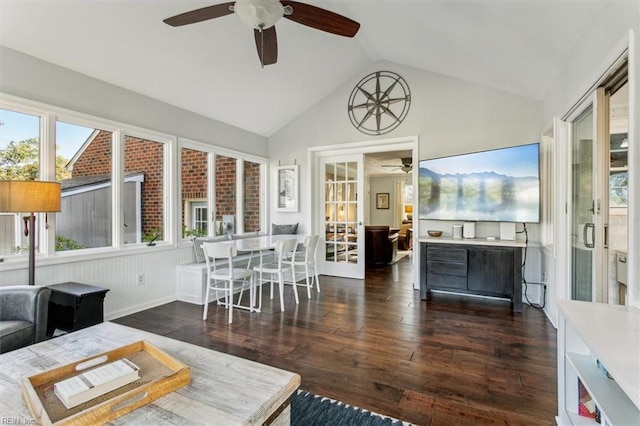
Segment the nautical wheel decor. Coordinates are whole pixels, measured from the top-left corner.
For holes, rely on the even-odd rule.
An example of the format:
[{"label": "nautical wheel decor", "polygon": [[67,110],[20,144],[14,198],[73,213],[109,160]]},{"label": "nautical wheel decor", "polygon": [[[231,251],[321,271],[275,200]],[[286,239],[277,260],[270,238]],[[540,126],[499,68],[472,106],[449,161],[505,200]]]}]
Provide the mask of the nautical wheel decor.
[{"label": "nautical wheel decor", "polygon": [[400,125],[408,113],[411,101],[411,96],[408,84],[400,75],[389,71],[378,71],[365,77],[356,85],[351,94],[348,103],[348,113],[352,124],[361,132],[370,135],[380,135],[388,133]]}]

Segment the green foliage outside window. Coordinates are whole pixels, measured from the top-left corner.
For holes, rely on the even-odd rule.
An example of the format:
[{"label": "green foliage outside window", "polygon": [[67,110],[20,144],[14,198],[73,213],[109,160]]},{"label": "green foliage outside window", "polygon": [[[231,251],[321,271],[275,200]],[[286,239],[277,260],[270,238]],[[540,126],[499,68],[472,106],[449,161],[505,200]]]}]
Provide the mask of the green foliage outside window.
[{"label": "green foliage outside window", "polygon": [[[39,176],[39,142],[38,138],[31,138],[21,141],[11,141],[6,148],[0,150],[0,179],[5,180],[37,180]],[[72,177],[71,173],[65,168],[69,160],[61,156],[56,156],[56,180],[58,181]]]},{"label": "green foliage outside window", "polygon": [[207,234],[206,230],[192,229],[188,228],[185,224],[182,227],[182,236],[183,238],[196,237],[202,237],[207,236]]}]

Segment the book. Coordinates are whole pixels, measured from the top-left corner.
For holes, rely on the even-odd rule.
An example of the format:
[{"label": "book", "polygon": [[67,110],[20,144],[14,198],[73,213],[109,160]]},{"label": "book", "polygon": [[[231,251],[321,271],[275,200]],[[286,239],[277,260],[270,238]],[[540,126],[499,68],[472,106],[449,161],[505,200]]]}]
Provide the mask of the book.
[{"label": "book", "polygon": [[139,368],[125,357],[118,360],[71,377],[54,384],[54,392],[67,409],[69,409],[121,387],[139,379]]},{"label": "book", "polygon": [[604,366],[599,360],[596,360],[596,362],[598,370],[602,372],[608,378],[613,380],[613,378],[608,371]]},{"label": "book", "polygon": [[596,419],[596,410],[597,408],[591,396],[587,390],[582,383],[580,379],[578,379],[578,394],[579,398],[578,405],[578,414],[581,416]]}]

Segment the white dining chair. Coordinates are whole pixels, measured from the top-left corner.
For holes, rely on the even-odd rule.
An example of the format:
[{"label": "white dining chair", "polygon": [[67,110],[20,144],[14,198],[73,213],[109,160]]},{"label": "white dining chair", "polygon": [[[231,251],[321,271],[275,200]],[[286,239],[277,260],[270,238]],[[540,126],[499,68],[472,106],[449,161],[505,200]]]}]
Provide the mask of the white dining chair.
[{"label": "white dining chair", "polygon": [[300,304],[296,286],[293,265],[294,252],[297,246],[297,240],[293,238],[277,241],[274,249],[275,259],[273,262],[266,263],[254,266],[254,270],[258,275],[256,286],[260,287],[258,296],[259,302],[257,310],[261,310],[262,294],[263,283],[270,282],[270,296],[273,300],[273,286],[274,282],[278,282],[281,311],[284,311],[284,283],[293,285],[296,304]]},{"label": "white dining chair", "polygon": [[[234,267],[233,263],[234,259],[237,255],[237,250],[235,245],[223,242],[206,242],[202,244],[207,268],[207,283],[203,316],[203,320],[207,319],[210,294],[211,290],[215,290],[216,294],[215,296],[216,302],[220,305],[225,305],[228,310],[228,323],[232,323],[233,319],[233,306],[240,307],[240,301],[247,283],[249,284],[251,302],[249,306],[249,310],[253,310],[253,271],[249,269],[239,268]],[[234,284],[237,280],[241,282],[240,293],[237,306],[233,304]],[[223,293],[224,302],[221,302],[220,293]],[[222,260],[221,265],[217,266],[218,260]],[[226,258],[226,265],[223,263]]]},{"label": "white dining chair", "polygon": [[319,235],[311,235],[306,237],[303,244],[304,250],[300,251],[296,251],[293,261],[294,274],[297,282],[297,274],[300,269],[304,274],[308,297],[311,298],[311,290],[315,282],[318,293],[320,290],[318,276],[316,265],[316,256],[319,239]]}]

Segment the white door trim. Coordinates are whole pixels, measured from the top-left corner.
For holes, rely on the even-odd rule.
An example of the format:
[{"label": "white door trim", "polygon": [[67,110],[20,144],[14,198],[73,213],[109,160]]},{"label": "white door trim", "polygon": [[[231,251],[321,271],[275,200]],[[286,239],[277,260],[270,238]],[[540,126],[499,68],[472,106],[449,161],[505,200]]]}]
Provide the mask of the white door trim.
[{"label": "white door trim", "polygon": [[[318,158],[329,156],[359,154],[400,150],[411,150],[415,165],[419,160],[419,137],[416,135],[386,139],[380,139],[356,142],[350,142],[312,147],[307,148],[307,162],[309,166],[307,172],[306,189],[310,195],[311,207],[307,213],[306,222],[310,224],[312,233],[316,233],[322,236],[324,232],[318,225],[318,211],[322,206],[322,195],[317,193],[316,177],[318,168]],[[416,217],[414,221],[413,269],[414,273],[413,281],[415,289],[419,288],[419,272],[417,267],[419,256],[419,244],[416,244],[418,236],[419,223]],[[418,184],[418,166],[411,172],[414,189]],[[414,197],[413,211],[417,213],[417,197]]]}]

